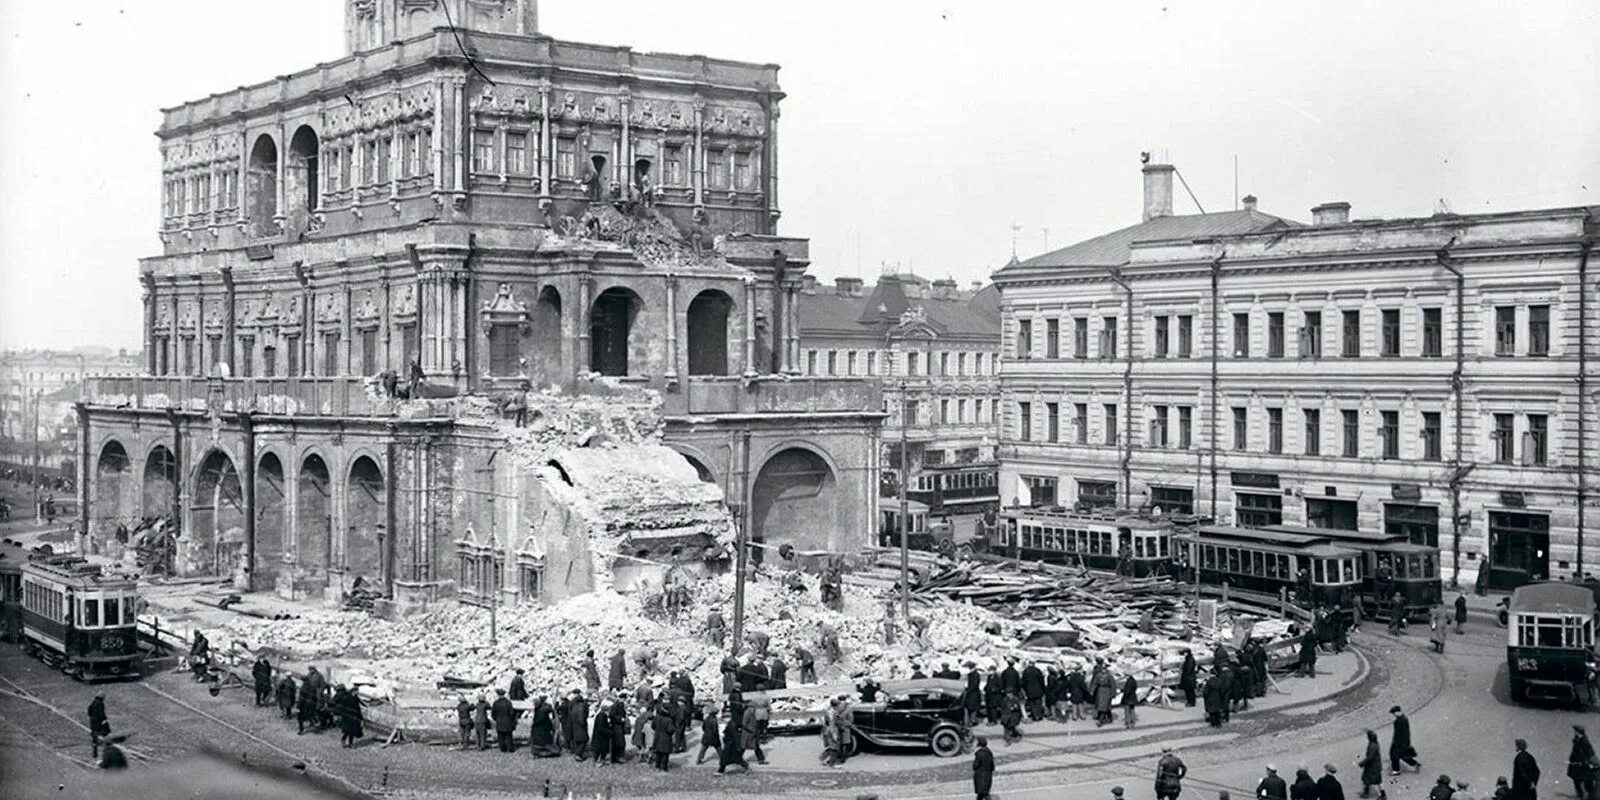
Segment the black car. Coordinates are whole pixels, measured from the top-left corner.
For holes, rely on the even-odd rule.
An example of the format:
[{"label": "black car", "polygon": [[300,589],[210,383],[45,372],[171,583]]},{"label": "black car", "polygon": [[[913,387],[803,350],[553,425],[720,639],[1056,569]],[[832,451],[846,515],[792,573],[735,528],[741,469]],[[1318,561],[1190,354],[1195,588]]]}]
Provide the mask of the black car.
[{"label": "black car", "polygon": [[965,686],[960,680],[926,678],[911,680],[888,681],[881,684],[878,702],[858,703],[851,707],[856,747],[863,742],[882,748],[929,748],[936,756],[948,758],[960,754],[970,732],[965,723],[962,701]]}]

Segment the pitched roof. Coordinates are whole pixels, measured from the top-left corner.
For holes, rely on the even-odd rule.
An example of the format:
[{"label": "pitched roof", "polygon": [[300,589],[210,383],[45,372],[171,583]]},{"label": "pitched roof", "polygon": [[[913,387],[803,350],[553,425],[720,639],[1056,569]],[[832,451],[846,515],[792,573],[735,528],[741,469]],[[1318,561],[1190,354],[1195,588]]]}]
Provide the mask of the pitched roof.
[{"label": "pitched roof", "polygon": [[1041,268],[1122,266],[1130,261],[1131,245],[1140,242],[1167,240],[1183,240],[1263,231],[1281,227],[1299,227],[1299,223],[1251,209],[1235,211],[1159,217],[1082,241],[1002,268],[996,275],[1018,273]]},{"label": "pitched roof", "polygon": [[842,296],[821,286],[815,293],[799,294],[799,325],[802,332],[837,331],[856,331],[878,335],[899,323],[901,314],[914,307],[920,307],[927,322],[940,332],[955,335],[988,335],[998,337],[1000,333],[998,318],[992,318],[968,299],[942,299],[908,296],[898,276],[885,276],[860,296]]}]

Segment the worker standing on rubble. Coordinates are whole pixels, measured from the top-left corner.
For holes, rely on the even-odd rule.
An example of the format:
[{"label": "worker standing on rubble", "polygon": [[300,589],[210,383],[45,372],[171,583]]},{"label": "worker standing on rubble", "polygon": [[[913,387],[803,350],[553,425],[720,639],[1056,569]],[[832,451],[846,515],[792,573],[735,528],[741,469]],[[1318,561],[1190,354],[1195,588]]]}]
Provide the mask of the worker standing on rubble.
[{"label": "worker standing on rubble", "polygon": [[707,613],[706,626],[708,640],[719,649],[725,646],[726,624],[720,610],[714,608]]},{"label": "worker standing on rubble", "polygon": [[626,676],[626,654],[622,648],[617,648],[613,653],[610,659],[609,688],[613,692],[621,692],[625,690]]},{"label": "worker standing on rubble", "polygon": [[770,642],[770,636],[764,632],[758,631],[753,631],[748,634],[747,639],[757,657],[765,659],[769,654]]},{"label": "worker standing on rubble", "polygon": [[842,652],[837,631],[831,624],[824,622],[821,627],[821,649],[830,664],[837,664],[842,659]]},{"label": "worker standing on rubble", "polygon": [[1192,707],[1196,705],[1197,672],[1198,666],[1191,650],[1185,648],[1184,657],[1180,669],[1179,688],[1184,692],[1186,707]]},{"label": "worker standing on rubble", "polygon": [[884,644],[887,646],[895,646],[898,636],[898,628],[897,628],[895,607],[892,599],[886,604],[883,624]]},{"label": "worker standing on rubble", "polygon": [[1034,662],[1029,661],[1025,666],[1020,675],[1023,694],[1026,699],[1026,708],[1029,720],[1035,722],[1041,721],[1044,716],[1044,696],[1047,687],[1044,673]]},{"label": "worker standing on rubble", "polygon": [[794,658],[799,671],[799,684],[813,684],[817,682],[817,676],[815,668],[815,658],[813,654],[802,645],[794,650]]}]

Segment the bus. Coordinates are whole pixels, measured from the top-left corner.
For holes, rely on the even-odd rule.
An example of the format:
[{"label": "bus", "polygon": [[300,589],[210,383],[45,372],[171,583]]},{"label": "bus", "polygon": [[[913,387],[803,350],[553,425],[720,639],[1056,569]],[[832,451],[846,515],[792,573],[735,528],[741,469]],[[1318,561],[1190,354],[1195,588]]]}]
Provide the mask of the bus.
[{"label": "bus", "polygon": [[1563,700],[1583,703],[1587,695],[1587,672],[1595,637],[1596,599],[1592,590],[1582,585],[1555,582],[1522,585],[1513,592],[1509,606],[1507,658],[1509,691],[1514,702],[1522,702],[1536,698]]}]

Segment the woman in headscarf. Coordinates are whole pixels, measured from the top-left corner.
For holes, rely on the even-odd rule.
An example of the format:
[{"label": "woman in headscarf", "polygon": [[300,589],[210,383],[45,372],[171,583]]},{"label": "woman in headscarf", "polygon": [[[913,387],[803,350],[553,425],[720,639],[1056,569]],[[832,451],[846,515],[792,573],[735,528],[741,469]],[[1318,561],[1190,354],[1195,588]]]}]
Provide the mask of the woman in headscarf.
[{"label": "woman in headscarf", "polygon": [[1367,742],[1364,756],[1355,763],[1362,769],[1362,787],[1361,797],[1368,797],[1374,787],[1382,784],[1383,759],[1378,740],[1377,734],[1372,730],[1368,729],[1366,733]]},{"label": "woman in headscarf", "polygon": [[532,717],[529,739],[531,754],[536,758],[548,758],[560,755],[561,749],[555,744],[555,738],[552,708],[544,695],[540,695],[536,699]]}]

